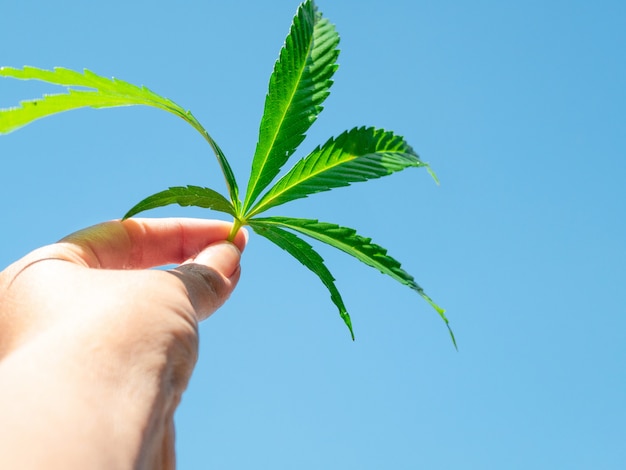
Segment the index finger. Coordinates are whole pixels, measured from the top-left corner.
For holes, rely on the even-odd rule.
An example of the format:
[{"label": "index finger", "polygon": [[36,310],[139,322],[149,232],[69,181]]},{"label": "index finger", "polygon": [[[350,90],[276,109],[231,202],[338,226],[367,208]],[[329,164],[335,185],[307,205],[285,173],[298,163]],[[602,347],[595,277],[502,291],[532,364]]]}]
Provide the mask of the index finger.
[{"label": "index finger", "polygon": [[[136,218],[138,219],[116,220],[103,223],[76,232],[62,239],[58,244],[71,249],[87,267],[121,269],[140,269],[171,264],[180,264],[196,255],[209,245],[218,242],[227,240],[233,223],[216,220],[177,218],[162,218],[158,219]],[[247,236],[245,230],[239,230],[233,242],[241,252],[245,248]]]}]

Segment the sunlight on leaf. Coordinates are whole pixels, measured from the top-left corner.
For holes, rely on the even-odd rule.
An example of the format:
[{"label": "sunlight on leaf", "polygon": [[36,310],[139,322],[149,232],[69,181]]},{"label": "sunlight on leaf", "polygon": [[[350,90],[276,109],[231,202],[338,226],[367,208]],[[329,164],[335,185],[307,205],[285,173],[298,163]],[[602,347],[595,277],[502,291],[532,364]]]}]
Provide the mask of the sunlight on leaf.
[{"label": "sunlight on leaf", "polygon": [[193,126],[213,148],[225,178],[232,204],[239,206],[238,188],[230,165],[218,145],[193,115],[169,99],[162,97],[145,87],[139,87],[118,79],[109,79],[86,70],[82,73],[59,67],[49,70],[26,66],[21,69],[10,67],[0,67],[0,76],[26,80],[38,80],[57,85],[71,87],[66,94],[45,95],[41,98],[22,102],[16,107],[0,109],[0,134],[11,132],[37,120],[58,113],[83,108],[102,108],[139,105],[155,107],[169,112],[181,118]]},{"label": "sunlight on leaf", "polygon": [[297,162],[295,166],[271,188],[250,212],[249,216],[265,211],[272,207],[319,192],[388,175],[406,168],[427,166],[404,140],[391,132],[362,127],[345,132],[335,139],[331,139],[321,147],[316,148],[311,154]]},{"label": "sunlight on leaf", "polygon": [[271,77],[263,115],[260,126],[259,137],[252,164],[252,169],[245,200],[243,206],[245,212],[278,173],[285,163],[304,139],[306,132],[323,108],[321,105],[328,95],[332,82],[331,78],[337,68],[336,61],[339,52],[336,48],[340,39],[332,24],[322,18],[313,1],[307,1],[300,6]]}]

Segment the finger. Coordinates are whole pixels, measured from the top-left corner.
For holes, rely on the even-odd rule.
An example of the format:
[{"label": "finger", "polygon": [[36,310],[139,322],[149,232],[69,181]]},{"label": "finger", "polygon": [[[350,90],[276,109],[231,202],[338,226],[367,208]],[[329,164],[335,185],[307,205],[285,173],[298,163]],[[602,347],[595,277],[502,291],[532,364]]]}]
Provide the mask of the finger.
[{"label": "finger", "polygon": [[[170,264],[179,264],[193,258],[206,247],[216,242],[226,240],[232,227],[232,223],[215,220],[172,218],[170,219],[128,219],[124,221],[110,221],[76,232],[63,239],[58,243],[68,245],[85,265],[92,267],[118,269],[139,269]],[[246,230],[240,230],[233,242],[239,251],[243,251],[247,238]]]},{"label": "finger", "polygon": [[189,299],[194,309],[197,319],[201,321],[209,316],[227,300],[238,282],[240,275],[240,261],[241,253],[235,245],[228,242],[220,242],[209,246],[193,259],[170,271],[183,282]]}]

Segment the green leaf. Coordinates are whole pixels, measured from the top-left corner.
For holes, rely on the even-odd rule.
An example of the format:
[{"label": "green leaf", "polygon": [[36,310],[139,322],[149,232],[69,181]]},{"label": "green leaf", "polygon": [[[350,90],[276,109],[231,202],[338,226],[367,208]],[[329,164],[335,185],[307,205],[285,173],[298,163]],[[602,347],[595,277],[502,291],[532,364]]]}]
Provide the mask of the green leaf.
[{"label": "green leaf", "polygon": [[250,226],[255,232],[271,241],[289,253],[301,262],[305,266],[317,275],[330,292],[332,301],[337,307],[341,317],[349,329],[352,339],[355,339],[350,317],[344,304],[340,294],[334,283],[334,279],[332,275],[325,265],[322,257],[307,243],[292,233],[283,230],[273,224],[269,224],[257,219],[249,221]]},{"label": "green leaf", "polygon": [[322,103],[328,95],[332,82],[331,78],[337,68],[336,61],[339,52],[337,48],[339,38],[332,24],[322,17],[312,1],[306,1],[299,8],[271,76],[259,133],[259,138],[253,159],[251,172],[243,209],[245,213],[259,195],[271,182],[304,138],[306,132],[322,110]]},{"label": "green leaf", "polygon": [[374,268],[416,291],[421,296],[434,308],[445,323],[455,347],[457,346],[455,338],[445,315],[445,311],[434,302],[415,281],[413,277],[401,268],[401,263],[389,256],[386,249],[373,243],[370,238],[359,236],[354,229],[339,226],[335,224],[320,222],[316,220],[283,217],[254,218],[255,223],[261,223],[267,226],[272,225],[293,230],[330,245],[351,255],[368,265]]},{"label": "green leaf", "polygon": [[238,188],[231,168],[223,153],[209,134],[193,115],[172,101],[157,94],[145,87],[140,87],[118,79],[105,78],[85,69],[83,73],[60,67],[48,70],[27,66],[21,69],[6,67],[0,67],[0,77],[7,77],[25,80],[38,80],[57,85],[72,87],[81,87],[80,89],[70,88],[66,94],[45,95],[41,98],[22,102],[16,107],[0,109],[0,134],[11,132],[38,119],[62,112],[86,107],[101,108],[140,105],[150,106],[165,110],[183,119],[195,128],[208,142],[214,150],[226,181],[228,189],[234,204],[239,204]]},{"label": "green leaf", "polygon": [[235,210],[232,204],[223,196],[212,189],[195,186],[188,186],[184,187],[171,187],[168,189],[152,195],[144,199],[133,207],[124,215],[123,219],[126,219],[144,211],[173,204],[177,204],[181,206],[194,206],[211,209],[229,214],[235,217]]},{"label": "green leaf", "polygon": [[331,139],[321,147],[317,147],[311,154],[301,160],[268,191],[250,211],[250,216],[260,213],[270,208],[295,199],[306,197],[311,194],[388,175],[409,167],[429,166],[420,160],[418,156],[403,138],[385,130],[361,127],[345,132],[335,139]]},{"label": "green leaf", "polygon": [[166,110],[185,118],[186,112],[173,102],[156,94],[144,87],[139,87],[117,79],[110,79],[99,76],[87,70],[82,73],[63,68],[55,68],[51,71],[32,67],[26,67],[19,69],[3,66],[0,70],[0,76],[26,80],[33,79],[64,86],[88,88],[92,90],[76,89],[71,89],[65,94],[46,95],[39,99],[22,102],[20,106],[1,110],[0,119],[0,133],[8,133],[38,119],[61,112],[86,107],[96,108],[139,105],[152,106]]},{"label": "green leaf", "polygon": [[335,283],[321,256],[300,235],[305,235],[340,249],[419,293],[438,313],[445,323],[456,348],[456,341],[444,312],[384,248],[359,235],[352,229],[315,220],[283,217],[255,217],[265,210],[316,193],[388,175],[409,167],[425,167],[437,182],[436,176],[401,137],[385,130],[368,127],[355,128],[329,140],[298,162],[273,187],[269,187],[305,137],[306,133],[323,108],[322,104],[329,94],[333,76],[337,68],[339,36],[330,22],[322,17],[313,0],[304,0],[298,9],[271,75],[245,199],[242,204],[234,173],[221,149],[195,117],[172,101],[149,90],[114,78],[105,78],[87,70],[79,72],[63,68],[48,70],[31,67],[18,68],[0,67],[0,76],[25,80],[39,80],[68,88],[65,93],[46,95],[11,108],[0,109],[0,134],[11,132],[31,122],[50,115],[79,108],[101,108],[138,105],[152,106],[172,113],[183,119],[198,131],[213,149],[226,181],[230,200],[212,189],[195,186],[173,187],[144,199],[128,211],[124,219],[144,211],[172,204],[209,208],[232,215],[234,222],[228,239],[232,240],[242,225],[250,225],[252,229],[288,252],[317,275],[325,286],[354,339],[351,321]]}]

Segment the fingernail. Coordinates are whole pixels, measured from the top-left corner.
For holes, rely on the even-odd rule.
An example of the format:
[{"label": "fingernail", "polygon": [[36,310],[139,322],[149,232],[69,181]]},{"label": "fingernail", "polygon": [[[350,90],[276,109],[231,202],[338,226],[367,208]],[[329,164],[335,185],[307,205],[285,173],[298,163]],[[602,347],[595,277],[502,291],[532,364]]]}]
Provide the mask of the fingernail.
[{"label": "fingernail", "polygon": [[211,245],[206,248],[196,256],[193,262],[204,265],[216,270],[229,279],[238,269],[240,262],[241,254],[238,248],[233,244],[229,242],[220,242],[215,244]]},{"label": "fingernail", "polygon": [[247,245],[248,242],[250,237],[249,232],[245,227],[243,227],[239,230],[243,232],[244,235],[245,245],[243,246]]}]

